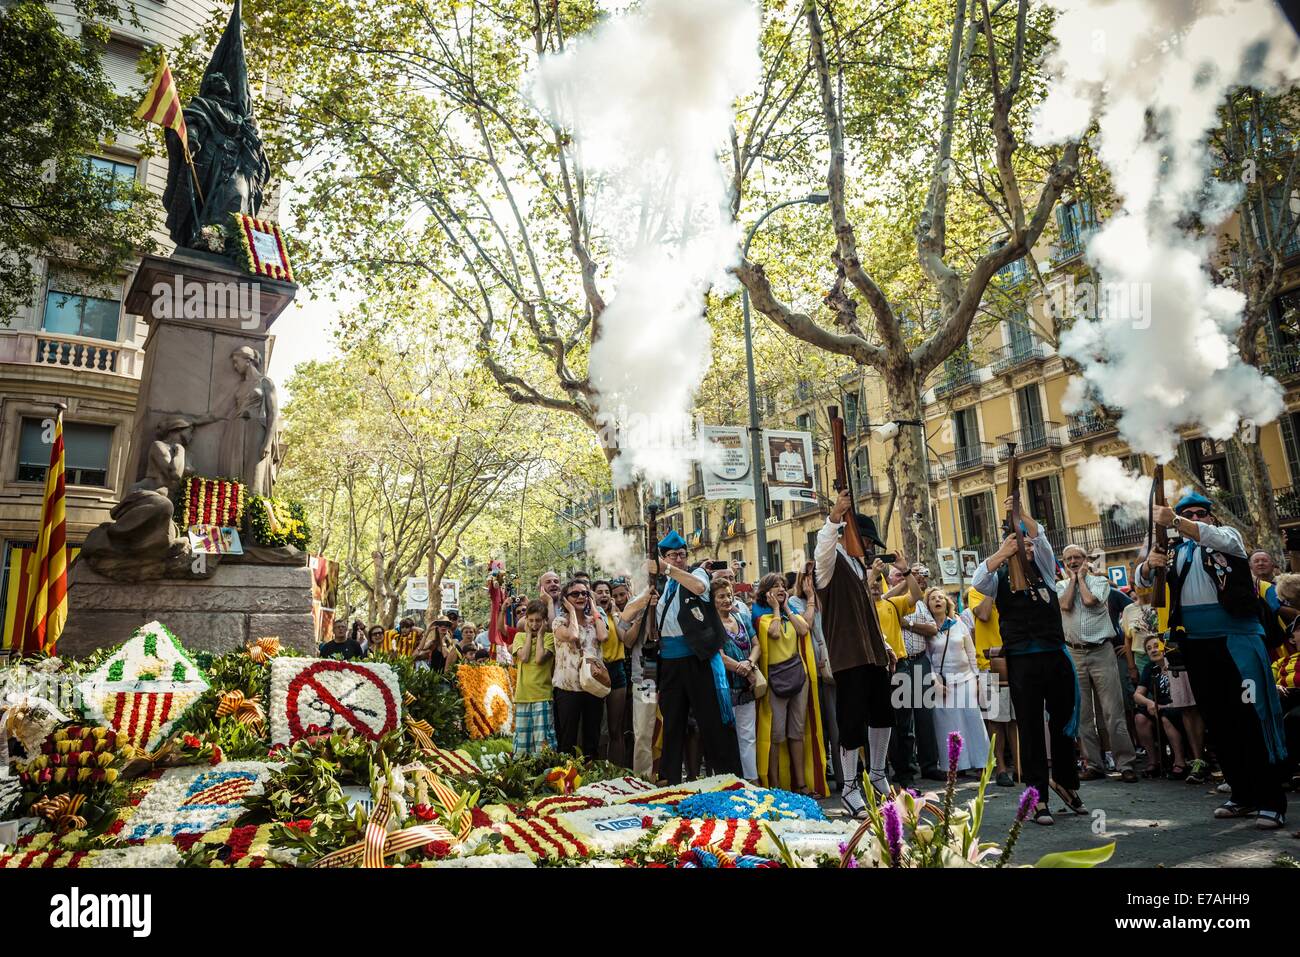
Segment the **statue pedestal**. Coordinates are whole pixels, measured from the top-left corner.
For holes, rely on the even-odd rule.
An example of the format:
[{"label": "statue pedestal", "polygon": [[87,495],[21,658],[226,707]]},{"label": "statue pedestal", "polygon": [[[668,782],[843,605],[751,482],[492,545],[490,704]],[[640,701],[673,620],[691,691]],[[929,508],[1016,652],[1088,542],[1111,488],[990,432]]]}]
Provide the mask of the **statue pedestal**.
[{"label": "statue pedestal", "polygon": [[[260,357],[260,369],[265,370],[270,326],[295,297],[298,285],[252,274],[223,257],[182,248],[169,257],[145,256],[126,298],[126,311],[144,316],[149,328],[132,437],[129,483],[145,477],[148,449],[160,420],[177,415],[196,422],[219,413],[239,382],[230,357],[237,348],[248,346]],[[221,475],[218,466],[221,425],[197,427],[186,460],[197,475],[238,478]]]},{"label": "statue pedestal", "polygon": [[127,640],[136,628],[156,618],[173,631],[190,651],[229,652],[263,636],[278,636],[286,648],[315,655],[316,647],[311,609],[312,577],[308,567],[221,563],[207,580],[163,580],[135,583],[120,582],[101,576],[79,560],[70,570],[69,611],[67,626],[57,645],[60,656],[80,658]]}]

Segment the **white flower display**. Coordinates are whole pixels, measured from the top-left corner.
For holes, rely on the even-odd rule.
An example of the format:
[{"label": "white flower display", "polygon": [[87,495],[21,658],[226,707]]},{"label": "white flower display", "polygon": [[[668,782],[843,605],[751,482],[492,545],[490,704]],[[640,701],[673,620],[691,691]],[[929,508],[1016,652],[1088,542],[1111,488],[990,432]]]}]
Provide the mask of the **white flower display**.
[{"label": "white flower display", "polygon": [[243,803],[247,798],[260,794],[273,766],[263,762],[225,762],[212,766],[187,766],[167,770],[141,802],[122,833],[124,840],[143,840],[161,836],[170,837],[188,833],[204,833],[229,823],[244,811]]},{"label": "white flower display", "polygon": [[532,868],[536,866],[532,860],[525,854],[485,854],[430,862],[426,862],[421,866],[435,868]]},{"label": "white flower display", "polygon": [[311,728],[325,728],[334,731],[347,731],[373,741],[401,726],[401,692],[396,674],[386,665],[279,655],[271,661],[269,716],[272,743],[286,745],[308,735]]}]

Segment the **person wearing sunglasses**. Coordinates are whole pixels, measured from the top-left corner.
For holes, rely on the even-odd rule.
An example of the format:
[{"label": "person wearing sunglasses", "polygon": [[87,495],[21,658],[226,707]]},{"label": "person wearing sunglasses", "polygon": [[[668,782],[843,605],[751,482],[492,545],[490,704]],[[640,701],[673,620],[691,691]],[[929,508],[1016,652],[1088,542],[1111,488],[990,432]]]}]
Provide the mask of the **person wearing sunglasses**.
[{"label": "person wearing sunglasses", "polygon": [[1165,568],[1169,599],[1170,640],[1180,652],[1198,709],[1211,736],[1233,797],[1213,812],[1220,819],[1255,816],[1258,828],[1275,831],[1285,825],[1286,795],[1282,784],[1287,755],[1281,705],[1269,665],[1248,554],[1239,531],[1217,523],[1210,499],[1193,492],[1182,497],[1174,507],[1154,505],[1152,517],[1155,524],[1176,530],[1182,538],[1170,556],[1156,548],[1135,571],[1139,587],[1152,585],[1156,568]]},{"label": "person wearing sunglasses", "polygon": [[601,662],[601,649],[607,637],[605,616],[596,603],[590,585],[585,581],[575,578],[565,584],[561,592],[561,607],[552,624],[554,639],[554,723],[559,751],[572,754],[579,745],[584,756],[597,758],[604,705],[602,698],[584,689],[582,682],[582,667],[585,658]]}]

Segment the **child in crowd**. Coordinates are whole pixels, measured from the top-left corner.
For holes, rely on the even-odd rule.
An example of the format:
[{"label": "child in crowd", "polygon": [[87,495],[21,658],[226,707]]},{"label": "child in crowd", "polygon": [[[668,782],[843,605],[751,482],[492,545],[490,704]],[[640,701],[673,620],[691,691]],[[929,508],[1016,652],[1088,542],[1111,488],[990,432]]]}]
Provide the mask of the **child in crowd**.
[{"label": "child in crowd", "polygon": [[1281,701],[1291,776],[1291,786],[1293,790],[1300,784],[1300,776],[1296,773],[1300,765],[1300,633],[1297,629],[1300,624],[1300,618],[1293,622],[1286,644],[1280,650],[1282,656],[1272,663],[1273,674]]},{"label": "child in crowd", "polygon": [[[1138,709],[1135,719],[1136,728],[1148,755],[1148,766],[1144,776],[1152,778],[1161,776],[1163,750],[1158,742],[1162,739],[1168,741],[1173,758],[1170,777],[1174,779],[1187,778],[1195,783],[1203,783],[1205,763],[1202,756],[1198,716],[1189,690],[1181,685],[1188,680],[1186,673],[1176,674],[1170,670],[1163,639],[1153,634],[1145,638],[1144,649],[1148,661],[1140,675],[1134,697]],[[1185,757],[1187,747],[1191,750],[1193,760],[1189,763]]]},{"label": "child in crowd", "polygon": [[524,629],[516,634],[511,649],[519,669],[516,685],[513,747],[516,755],[537,753],[547,748],[553,749],[557,746],[552,707],[552,672],[554,665],[554,637],[547,629],[547,607],[541,600],[532,600],[527,605]]}]

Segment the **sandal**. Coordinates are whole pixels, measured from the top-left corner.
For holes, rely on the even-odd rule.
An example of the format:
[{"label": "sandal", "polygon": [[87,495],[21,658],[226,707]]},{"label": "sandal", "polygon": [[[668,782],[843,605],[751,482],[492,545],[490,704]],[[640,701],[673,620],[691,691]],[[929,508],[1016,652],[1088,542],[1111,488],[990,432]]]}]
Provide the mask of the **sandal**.
[{"label": "sandal", "polygon": [[1051,826],[1055,824],[1054,819],[1049,807],[1044,803],[1035,810],[1033,817],[1034,822],[1040,825],[1047,826]]},{"label": "sandal", "polygon": [[1068,809],[1077,815],[1085,815],[1088,813],[1080,795],[1076,792],[1072,795],[1068,790],[1053,780],[1049,780],[1049,785],[1065,803]]},{"label": "sandal", "polygon": [[1172,780],[1184,780],[1188,775],[1188,770],[1187,766],[1175,764],[1171,768],[1169,776]]},{"label": "sandal", "polygon": [[1257,814],[1257,828],[1264,830],[1275,830],[1279,829],[1285,825],[1285,816],[1280,812],[1268,810],[1260,810]]},{"label": "sandal", "polygon": [[1256,813],[1257,809],[1236,803],[1230,800],[1214,810],[1213,814],[1216,819],[1229,819],[1246,817]]}]

